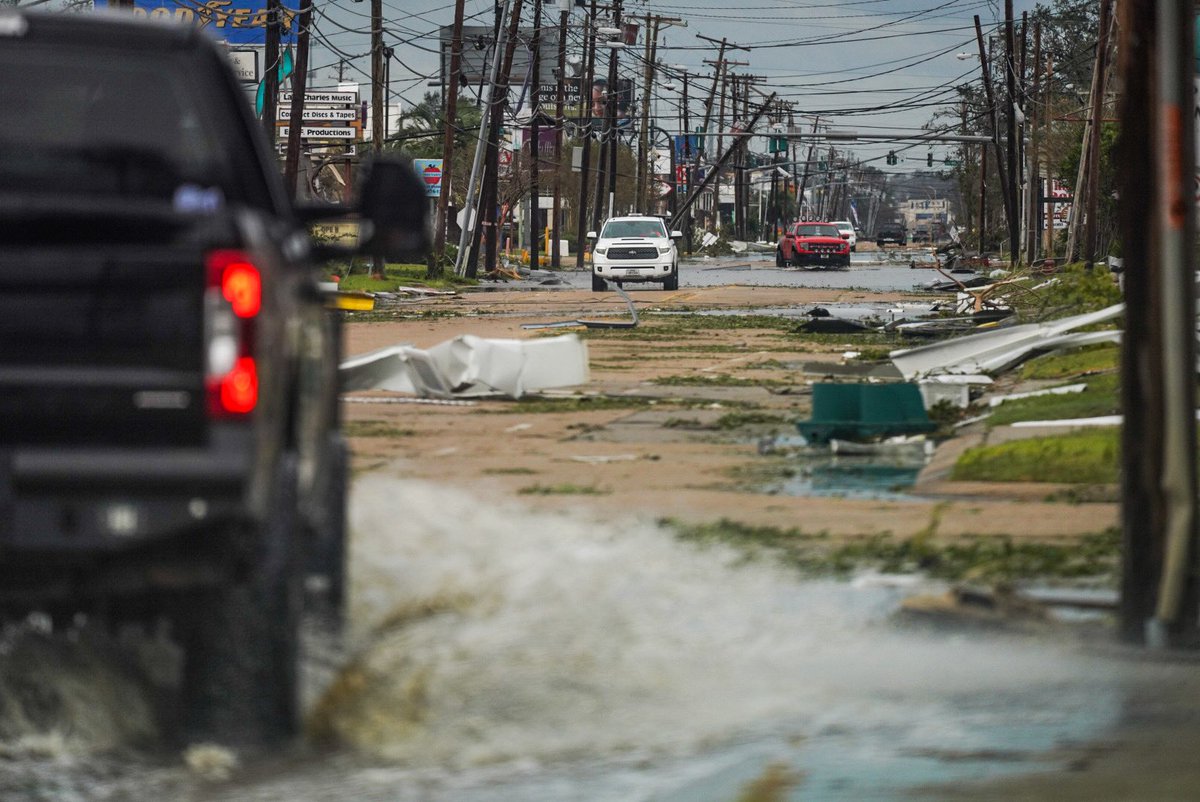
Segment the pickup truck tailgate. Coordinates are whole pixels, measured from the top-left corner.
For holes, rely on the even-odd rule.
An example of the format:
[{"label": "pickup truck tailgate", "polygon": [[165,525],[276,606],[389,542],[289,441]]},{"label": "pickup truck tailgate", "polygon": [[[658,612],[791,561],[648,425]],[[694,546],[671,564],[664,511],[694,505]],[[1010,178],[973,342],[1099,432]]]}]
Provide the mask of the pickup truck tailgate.
[{"label": "pickup truck tailgate", "polygon": [[77,247],[0,249],[0,446],[71,446],[187,446],[201,443],[205,437],[203,301],[205,276],[202,250],[192,245],[184,249],[162,245],[95,244]]}]

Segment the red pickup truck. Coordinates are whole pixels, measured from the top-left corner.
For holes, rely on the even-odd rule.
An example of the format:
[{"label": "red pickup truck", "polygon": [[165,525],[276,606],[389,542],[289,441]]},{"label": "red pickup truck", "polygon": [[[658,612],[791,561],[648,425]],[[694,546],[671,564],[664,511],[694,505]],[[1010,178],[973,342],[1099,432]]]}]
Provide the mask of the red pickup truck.
[{"label": "red pickup truck", "polygon": [[848,268],[850,264],[850,243],[843,238],[835,225],[827,222],[797,222],[786,232],[777,245],[776,260],[776,267],[795,266],[807,266]]}]

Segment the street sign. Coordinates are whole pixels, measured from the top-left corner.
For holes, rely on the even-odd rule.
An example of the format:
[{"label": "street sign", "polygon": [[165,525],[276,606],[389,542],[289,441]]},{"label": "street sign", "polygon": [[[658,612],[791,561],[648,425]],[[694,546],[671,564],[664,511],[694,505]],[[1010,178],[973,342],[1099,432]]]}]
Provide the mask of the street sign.
[{"label": "street sign", "polygon": [[[300,130],[302,139],[325,139],[352,140],[356,138],[357,129],[353,127],[329,127],[307,126],[302,125]],[[286,125],[278,129],[280,138],[287,138],[289,134],[289,129]]]},{"label": "street sign", "polygon": [[[358,104],[358,92],[353,90],[315,90],[304,92],[304,104],[351,105]],[[280,91],[280,102],[284,104],[290,104],[293,96],[293,91]]]},{"label": "street sign", "polygon": [[[359,115],[358,108],[340,108],[304,107],[301,120],[305,122],[312,121],[318,122],[329,121],[353,121],[358,119]],[[287,121],[291,119],[291,109],[289,105],[280,105],[277,110],[276,120]]]},{"label": "street sign", "polygon": [[440,197],[443,177],[443,159],[413,159],[414,168],[424,184],[426,197]]}]

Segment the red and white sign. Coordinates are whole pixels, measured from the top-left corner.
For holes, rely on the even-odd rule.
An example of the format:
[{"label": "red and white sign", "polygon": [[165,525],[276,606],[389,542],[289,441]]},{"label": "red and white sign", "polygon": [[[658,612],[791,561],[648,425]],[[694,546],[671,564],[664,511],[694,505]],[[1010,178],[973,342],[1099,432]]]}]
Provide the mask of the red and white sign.
[{"label": "red and white sign", "polygon": [[426,197],[440,197],[443,177],[443,159],[414,159],[413,164],[424,184]]}]

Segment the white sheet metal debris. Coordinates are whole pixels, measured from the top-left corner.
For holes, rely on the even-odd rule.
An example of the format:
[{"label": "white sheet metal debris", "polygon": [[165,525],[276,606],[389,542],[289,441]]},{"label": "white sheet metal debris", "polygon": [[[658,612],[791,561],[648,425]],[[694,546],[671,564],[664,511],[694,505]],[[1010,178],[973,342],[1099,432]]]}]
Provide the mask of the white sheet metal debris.
[{"label": "white sheet metal debris", "polygon": [[487,339],[471,335],[462,335],[424,350],[408,345],[392,346],[346,360],[340,367],[339,373],[344,391],[387,390],[434,398],[503,396],[515,399],[529,393],[587,383],[589,376],[586,344],[572,333],[557,337],[533,340]]},{"label": "white sheet metal debris", "polygon": [[1100,310],[1044,323],[1024,324],[965,336],[914,348],[890,352],[891,361],[907,380],[926,375],[945,373],[986,373],[1002,370],[1017,363],[1030,353],[1069,345],[1076,346],[1119,340],[1120,331],[1103,331],[1072,334],[1072,330],[1114,319],[1123,313],[1125,304],[1117,304]]},{"label": "white sheet metal debris", "polygon": [[1078,383],[1033,391],[1016,393],[988,398],[989,407],[995,407],[1008,401],[1047,395],[1060,395],[1084,392],[1088,386],[1084,383]]}]

